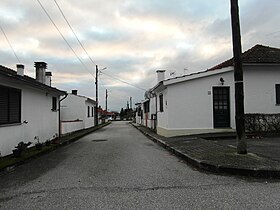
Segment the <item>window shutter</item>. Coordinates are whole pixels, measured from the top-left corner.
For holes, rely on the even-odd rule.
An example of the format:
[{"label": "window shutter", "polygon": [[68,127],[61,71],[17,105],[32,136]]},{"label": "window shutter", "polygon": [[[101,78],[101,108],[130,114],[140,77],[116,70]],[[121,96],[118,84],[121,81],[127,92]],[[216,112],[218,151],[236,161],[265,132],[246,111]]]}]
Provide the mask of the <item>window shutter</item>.
[{"label": "window shutter", "polygon": [[0,86],[0,124],[7,123],[9,120],[9,113],[8,108],[9,98],[8,89],[4,87]]},{"label": "window shutter", "polygon": [[10,90],[9,99],[9,108],[10,106],[9,115],[9,122],[12,123],[16,123],[20,122],[21,110],[20,111],[21,97],[21,91],[19,90]]},{"label": "window shutter", "polygon": [[0,124],[6,124],[15,123],[19,123],[21,120],[21,90],[3,86],[0,86]]}]

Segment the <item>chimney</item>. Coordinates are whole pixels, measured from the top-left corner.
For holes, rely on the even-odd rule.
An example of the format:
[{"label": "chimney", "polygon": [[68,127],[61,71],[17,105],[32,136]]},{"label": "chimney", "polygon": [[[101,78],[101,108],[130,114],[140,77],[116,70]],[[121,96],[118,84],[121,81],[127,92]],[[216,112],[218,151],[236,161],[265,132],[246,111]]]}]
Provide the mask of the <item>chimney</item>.
[{"label": "chimney", "polygon": [[22,64],[18,64],[16,65],[17,69],[17,75],[25,76],[24,75],[24,65]]},{"label": "chimney", "polygon": [[79,90],[72,90],[72,94],[77,95],[78,91]]},{"label": "chimney", "polygon": [[45,75],[45,84],[49,86],[51,86],[51,83],[52,79],[51,81],[52,73],[53,72],[46,72]]},{"label": "chimney", "polygon": [[158,83],[164,80],[165,80],[165,70],[157,70],[156,73],[157,73],[157,77]]},{"label": "chimney", "polygon": [[35,66],[34,64],[36,71],[36,79],[37,81],[43,83],[44,85],[46,81],[45,77],[47,66],[48,65],[44,62],[35,62]]}]

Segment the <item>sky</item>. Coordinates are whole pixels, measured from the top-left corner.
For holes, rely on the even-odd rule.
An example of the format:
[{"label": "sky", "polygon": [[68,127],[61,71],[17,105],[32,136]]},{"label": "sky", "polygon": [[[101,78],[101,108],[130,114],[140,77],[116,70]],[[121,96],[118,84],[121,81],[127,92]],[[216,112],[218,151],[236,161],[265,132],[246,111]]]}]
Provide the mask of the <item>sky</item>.
[{"label": "sky", "polygon": [[[12,50],[3,33],[0,32],[0,64],[16,70],[16,64],[21,63],[25,65],[25,74],[31,77],[35,77],[34,62],[42,61],[48,63],[48,70],[53,72],[52,85],[68,92],[76,88],[79,94],[95,99],[95,64],[102,70],[99,76],[99,104],[105,108],[105,90],[108,89],[108,109],[112,111],[118,111],[127,104],[131,95],[133,104],[143,100],[145,91],[157,84],[156,70],[162,69],[166,70],[166,78],[203,71],[232,57],[231,21],[230,16],[230,0],[104,0],[56,0],[79,40],[87,51],[82,49],[62,15],[54,0],[0,0],[0,24],[12,46]],[[280,0],[239,0],[242,43],[243,52],[257,44],[280,48]],[[41,7],[40,2],[73,50],[69,47]],[[19,60],[14,55],[13,49]]]}]

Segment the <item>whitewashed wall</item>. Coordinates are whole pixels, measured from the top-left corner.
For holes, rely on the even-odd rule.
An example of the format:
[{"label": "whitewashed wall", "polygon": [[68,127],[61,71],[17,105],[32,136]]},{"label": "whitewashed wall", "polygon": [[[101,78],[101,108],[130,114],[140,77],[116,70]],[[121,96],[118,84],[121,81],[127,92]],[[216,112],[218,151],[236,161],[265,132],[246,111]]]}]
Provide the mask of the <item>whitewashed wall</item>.
[{"label": "whitewashed wall", "polygon": [[7,126],[9,125],[1,125],[0,130],[0,149],[1,155],[6,155],[10,154],[16,145],[21,141],[27,142],[29,141],[34,143],[34,137],[39,136],[40,141],[43,142],[47,140],[52,138],[59,133],[58,128],[58,111],[52,111],[52,99],[53,95],[49,94],[48,95],[45,91],[41,91],[37,89],[30,88],[29,86],[21,85],[7,81],[1,79],[1,85],[16,88],[22,90],[21,113],[21,122],[25,121],[29,122],[26,124],[22,123],[22,124]]},{"label": "whitewashed wall", "polygon": [[[84,117],[84,128],[89,128],[94,126],[94,104],[87,101],[85,101],[86,111]],[[90,116],[89,118],[87,114],[89,113],[88,112],[88,107],[87,109],[88,105],[90,108]],[[92,114],[92,107],[93,109],[93,117]]]},{"label": "whitewashed wall", "polygon": [[77,121],[62,121],[61,124],[61,133],[64,134],[65,134],[77,131],[83,129],[84,125],[83,121],[81,120]]},{"label": "whitewashed wall", "polygon": [[68,94],[68,95],[65,99],[61,101],[61,120],[64,121],[73,121],[78,119],[79,120],[84,120],[84,116],[86,115],[87,109],[85,106],[85,98],[80,97],[72,94]]},{"label": "whitewashed wall", "polygon": [[[168,89],[166,89],[161,92],[157,93],[157,102],[158,100],[157,107],[158,112],[157,115],[157,125],[158,125],[157,129],[160,128],[168,129],[168,116],[169,112],[168,105],[168,97],[167,99],[168,93]],[[160,112],[160,103],[159,96],[162,92],[163,96],[163,112]]]},{"label": "whitewashed wall", "polygon": [[276,66],[268,65],[264,66],[258,65],[260,66],[246,66],[244,72],[245,88],[245,113],[280,113],[280,106],[276,105],[276,101],[275,84],[280,84],[280,66]]},{"label": "whitewashed wall", "polygon": [[[77,124],[76,120],[81,120],[82,122],[82,128],[78,129],[85,129],[94,126],[94,117],[91,116],[92,108],[95,104],[88,102],[86,97],[75,95],[70,93],[61,103],[61,119],[62,121],[66,121],[69,123],[62,123],[62,130],[70,132],[77,131],[78,127],[80,127],[80,124]],[[90,117],[88,117],[88,106],[90,106]],[[69,125],[70,121],[74,122],[72,126]],[[69,129],[72,128],[73,130]]]}]

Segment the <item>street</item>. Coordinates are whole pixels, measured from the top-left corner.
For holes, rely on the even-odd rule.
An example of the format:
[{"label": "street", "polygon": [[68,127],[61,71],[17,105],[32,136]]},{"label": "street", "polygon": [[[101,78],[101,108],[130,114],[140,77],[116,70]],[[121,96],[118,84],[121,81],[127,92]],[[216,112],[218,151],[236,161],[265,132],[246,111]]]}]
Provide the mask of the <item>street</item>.
[{"label": "street", "polygon": [[150,140],[127,122],[113,122],[112,124],[84,137],[73,143],[30,161],[5,174],[0,174],[0,209],[279,209],[280,203],[279,199],[280,195],[280,182],[274,180],[252,179],[203,173],[194,169]]}]

